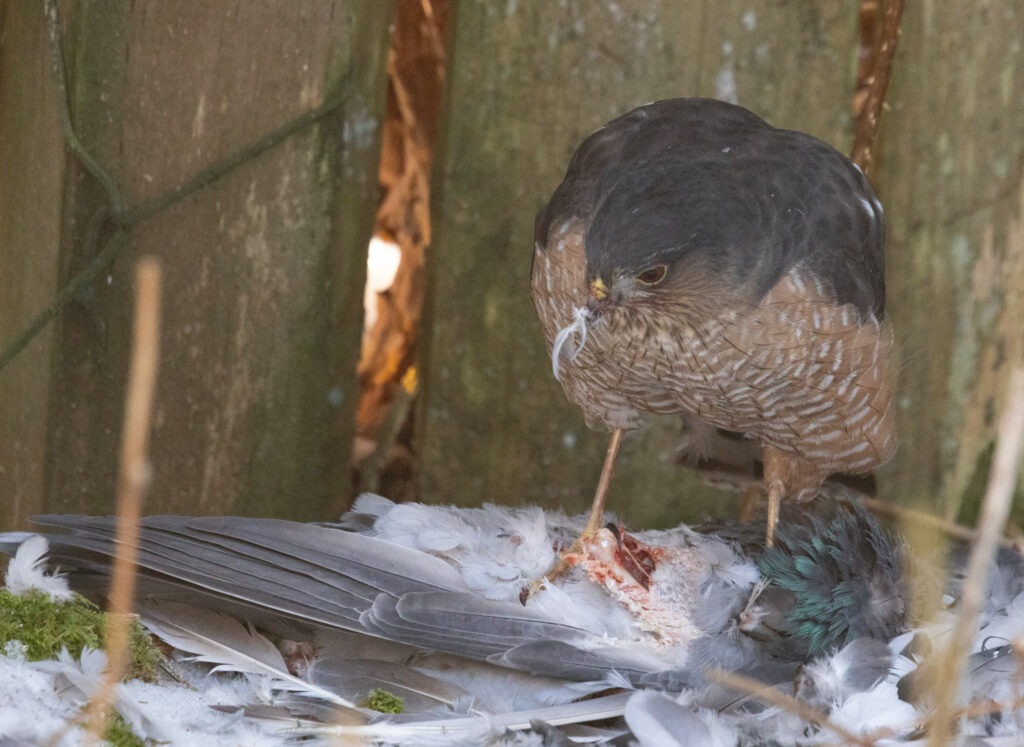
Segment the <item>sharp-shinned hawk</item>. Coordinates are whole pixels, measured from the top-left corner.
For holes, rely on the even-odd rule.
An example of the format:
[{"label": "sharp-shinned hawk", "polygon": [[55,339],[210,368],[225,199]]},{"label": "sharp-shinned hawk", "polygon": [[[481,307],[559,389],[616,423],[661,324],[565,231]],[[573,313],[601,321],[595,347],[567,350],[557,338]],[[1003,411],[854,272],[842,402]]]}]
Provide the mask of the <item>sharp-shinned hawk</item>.
[{"label": "sharp-shinned hawk", "polygon": [[648,413],[682,415],[695,435],[690,448],[713,450],[739,434],[761,452],[769,509],[769,542],[782,498],[810,498],[830,474],[870,472],[892,456],[896,443],[892,400],[891,327],[884,315],[883,213],[865,174],[838,151],[810,135],[775,128],[741,107],[709,99],[674,99],[647,104],[611,122],[588,137],[576,150],[564,179],[536,220],[531,290],[555,369],[567,397],[582,408],[588,426],[614,432],[587,531],[599,529],[607,484],[623,430],[634,429]]}]

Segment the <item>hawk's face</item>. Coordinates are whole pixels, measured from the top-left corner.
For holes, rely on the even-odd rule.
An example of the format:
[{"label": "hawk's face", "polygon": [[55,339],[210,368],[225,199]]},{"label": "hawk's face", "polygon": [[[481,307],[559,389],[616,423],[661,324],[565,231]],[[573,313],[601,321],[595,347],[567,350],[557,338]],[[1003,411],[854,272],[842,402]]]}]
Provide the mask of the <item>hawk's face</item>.
[{"label": "hawk's face", "polygon": [[661,294],[659,290],[670,273],[670,265],[659,262],[639,271],[624,268],[598,274],[589,279],[588,296],[588,309],[592,315],[597,315],[613,307],[627,309],[636,305],[656,301]]},{"label": "hawk's face", "polygon": [[623,324],[647,336],[643,331],[652,325],[659,326],[667,317],[687,326],[700,326],[700,321],[731,306],[750,304],[752,300],[749,284],[741,282],[731,284],[724,282],[722,267],[709,260],[708,255],[678,247],[673,250],[639,255],[636,261],[629,261],[628,257],[597,256],[594,262],[589,262],[587,271],[588,311],[592,321],[605,317],[616,326]]},{"label": "hawk's face", "polygon": [[635,167],[618,180],[599,203],[585,232],[586,281],[592,315],[616,310],[616,317],[665,314],[690,318],[690,309],[701,310],[706,318],[730,296],[744,293],[750,266],[758,262],[759,215],[751,214],[749,205],[733,193],[728,200],[707,196],[707,182],[718,183],[726,172],[716,168],[687,169],[681,174],[665,170],[665,163],[651,162]]}]

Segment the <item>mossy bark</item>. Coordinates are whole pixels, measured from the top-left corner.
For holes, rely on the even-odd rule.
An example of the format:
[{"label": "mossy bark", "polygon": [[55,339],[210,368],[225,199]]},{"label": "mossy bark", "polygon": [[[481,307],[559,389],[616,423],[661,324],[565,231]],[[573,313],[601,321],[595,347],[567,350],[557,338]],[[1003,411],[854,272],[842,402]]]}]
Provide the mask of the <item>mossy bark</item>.
[{"label": "mossy bark", "polygon": [[[14,340],[48,302],[57,288],[61,217],[61,192],[64,175],[64,162],[53,79],[46,50],[46,23],[38,3],[25,0],[0,3],[0,346]],[[0,526],[20,526],[28,515],[39,510],[45,482],[45,449],[52,367],[55,351],[53,328],[45,330],[0,373],[0,506]]]},{"label": "mossy bark", "polygon": [[[62,4],[72,117],[82,141],[111,173],[130,206],[155,197],[346,89],[341,109],[131,230],[129,245],[88,292],[65,310],[51,334],[53,365],[39,372],[52,377],[35,395],[34,405],[46,414],[42,464],[47,480],[26,498],[37,510],[105,512],[112,510],[128,349],[133,265],[138,255],[154,255],[162,261],[164,288],[162,353],[152,435],[153,477],[146,512],[235,513],[317,519],[335,515],[347,498],[366,249],[375,208],[390,6],[376,1],[256,4],[102,2]],[[61,247],[44,295],[74,275],[98,250],[83,241],[85,226],[106,197],[76,163],[70,160],[57,224],[62,231],[42,248]],[[31,54],[46,60],[45,35],[35,41]],[[52,89],[38,93],[53,102]]]},{"label": "mossy bark", "polygon": [[[881,476],[885,495],[971,522],[983,492],[1009,371],[1024,360],[1024,51],[1021,39],[1024,9],[1013,0],[979,4],[958,0],[938,7],[908,3],[889,93],[889,109],[882,118],[882,146],[876,177],[888,218],[888,292],[901,364],[899,410],[900,451]],[[1024,504],[1018,491],[1017,520],[1024,520]]]}]

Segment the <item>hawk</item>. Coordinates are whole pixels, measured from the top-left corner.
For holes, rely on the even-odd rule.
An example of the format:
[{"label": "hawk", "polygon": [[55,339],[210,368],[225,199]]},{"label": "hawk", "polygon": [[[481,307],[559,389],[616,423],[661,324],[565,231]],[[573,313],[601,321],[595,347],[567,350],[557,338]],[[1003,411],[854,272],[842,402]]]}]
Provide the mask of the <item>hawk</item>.
[{"label": "hawk", "polygon": [[708,99],[674,99],[650,103],[614,120],[585,139],[572,157],[565,178],[536,219],[531,293],[558,379],[569,399],[580,407],[590,428],[611,430],[612,436],[585,535],[600,530],[606,492],[623,432],[635,429],[648,414],[682,415],[692,435],[689,446],[695,458],[748,444],[759,452],[768,504],[769,543],[783,498],[809,500],[831,474],[865,474],[888,460],[896,446],[893,401],[892,327],[885,317],[883,210],[870,184],[858,167],[831,146],[807,134],[778,129],[739,106]]}]

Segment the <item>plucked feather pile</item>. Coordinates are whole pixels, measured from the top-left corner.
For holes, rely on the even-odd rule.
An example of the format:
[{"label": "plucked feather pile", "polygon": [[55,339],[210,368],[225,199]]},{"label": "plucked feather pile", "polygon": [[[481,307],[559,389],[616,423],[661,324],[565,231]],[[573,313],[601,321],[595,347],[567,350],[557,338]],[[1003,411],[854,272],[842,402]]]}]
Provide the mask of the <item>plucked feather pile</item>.
[{"label": "plucked feather pile", "polygon": [[[925,681],[930,657],[951,629],[959,580],[953,572],[950,607],[929,627],[906,629],[905,548],[853,503],[824,501],[788,508],[773,550],[759,546],[760,527],[720,526],[703,533],[686,528],[629,535],[617,528],[577,559],[579,568],[521,604],[520,592],[577,533],[583,520],[533,508],[458,508],[398,503],[368,494],[336,525],[305,525],[272,519],[149,517],[142,523],[138,610],[148,629],[194,663],[184,666],[206,708],[176,721],[177,733],[152,726],[160,717],[130,719],[173,743],[197,739],[219,717],[223,733],[244,729],[269,740],[346,735],[397,744],[505,743],[530,744],[607,743],[653,745],[818,744],[838,741],[831,723],[866,738],[902,741],[920,738],[930,707]],[[961,734],[977,736],[980,744],[1009,744],[1024,732],[1024,666],[1018,653],[1024,633],[1024,569],[1018,555],[1002,554],[960,702],[991,704],[962,717]],[[67,532],[47,534],[50,564],[59,566],[73,589],[99,600],[105,589],[114,533],[113,518],[45,515],[37,523]],[[745,675],[816,708],[830,723],[812,722],[718,681],[715,669]],[[0,549],[31,548],[37,558],[22,557],[9,573],[19,585],[32,567],[38,585],[58,583],[38,572],[39,541],[13,534],[0,537]],[[402,706],[402,714],[380,713],[381,700]],[[119,702],[131,711],[130,685],[124,684]]]}]

